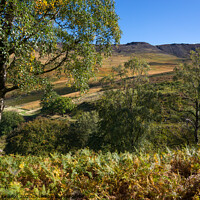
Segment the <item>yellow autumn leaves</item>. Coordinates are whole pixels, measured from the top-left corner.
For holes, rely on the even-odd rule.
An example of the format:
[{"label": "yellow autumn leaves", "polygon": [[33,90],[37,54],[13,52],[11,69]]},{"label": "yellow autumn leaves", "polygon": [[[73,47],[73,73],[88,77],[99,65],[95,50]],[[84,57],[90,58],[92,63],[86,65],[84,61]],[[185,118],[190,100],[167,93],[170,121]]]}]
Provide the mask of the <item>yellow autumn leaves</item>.
[{"label": "yellow autumn leaves", "polygon": [[27,64],[30,65],[30,72],[34,71],[33,70],[33,68],[32,64],[36,57],[35,56],[36,53],[35,50],[33,50],[30,55],[30,63]]},{"label": "yellow autumn leaves", "polygon": [[20,169],[23,169],[24,167],[24,162],[22,162],[19,166]]},{"label": "yellow autumn leaves", "polygon": [[57,8],[55,7],[58,7],[62,6],[69,2],[69,0],[49,0],[51,1],[43,0],[36,0],[35,3],[35,8],[37,13],[38,11],[40,15],[41,14],[47,10],[49,10],[53,11]]},{"label": "yellow autumn leaves", "polygon": [[[187,148],[180,150],[169,150],[166,152],[161,152],[157,153],[153,152],[136,154],[130,153],[107,153],[103,154],[102,152],[96,153],[87,149],[64,155],[56,154],[52,154],[48,157],[25,156],[27,157],[6,155],[1,158],[0,168],[2,173],[0,173],[1,186],[0,191],[0,199],[10,198],[9,194],[15,194],[15,199],[24,199],[24,196],[34,199],[41,199],[45,196],[48,199],[58,199],[72,196],[74,192],[74,188],[79,188],[81,193],[88,199],[116,199],[133,199],[137,200],[144,199],[199,199],[200,190],[197,186],[199,185],[200,163],[200,150]],[[15,171],[19,173],[10,173],[8,170],[8,164]]]}]

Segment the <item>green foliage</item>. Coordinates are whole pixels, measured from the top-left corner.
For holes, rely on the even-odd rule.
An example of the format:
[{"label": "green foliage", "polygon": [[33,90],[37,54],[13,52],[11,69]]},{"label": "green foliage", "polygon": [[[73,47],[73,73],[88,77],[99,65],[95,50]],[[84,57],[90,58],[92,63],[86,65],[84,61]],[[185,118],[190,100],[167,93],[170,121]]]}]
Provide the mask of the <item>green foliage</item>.
[{"label": "green foliage", "polygon": [[78,137],[79,141],[81,141],[80,148],[83,148],[87,146],[91,148],[94,148],[93,143],[94,145],[95,140],[94,136],[96,136],[99,132],[99,120],[100,122],[99,116],[97,111],[93,111],[89,112],[85,112],[80,115],[75,123],[70,126],[70,128],[71,132],[76,134]]},{"label": "green foliage", "polygon": [[73,110],[76,106],[77,105],[73,103],[71,98],[67,97],[59,97],[55,99],[53,103],[52,108],[50,108],[50,110],[54,110],[54,113],[63,114],[67,112],[69,112]]},{"label": "green foliage", "polygon": [[147,80],[148,71],[150,70],[150,67],[146,61],[142,59],[135,57],[132,58],[128,61],[124,63],[124,65],[125,69],[130,71],[132,76],[135,76],[137,82],[142,82]]},{"label": "green foliage", "polygon": [[65,155],[53,154],[49,157],[21,156],[3,156],[0,160],[0,199],[10,198],[17,199],[23,199],[26,197],[36,199],[40,198],[57,199],[74,199],[78,198],[87,199],[119,199],[128,200],[132,199],[136,200],[147,199],[198,199],[200,190],[200,149],[192,149],[184,148],[186,149],[154,153],[140,153],[136,154],[126,153],[95,153],[86,149],[77,152],[72,155],[71,153]]},{"label": "green foliage", "polygon": [[180,84],[177,90],[178,92],[178,96],[179,100],[177,101],[176,99],[176,104],[178,104],[178,110],[177,108],[173,108],[175,111],[183,113],[182,116],[183,121],[187,123],[190,130],[193,129],[192,133],[194,137],[195,142],[198,143],[199,138],[200,118],[199,112],[200,110],[200,49],[196,49],[198,50],[196,52],[192,51],[191,54],[191,58],[192,62],[193,63],[189,64],[186,63],[175,68],[176,75],[175,78],[180,80]]},{"label": "green foliage", "polygon": [[[101,1],[97,0],[81,1],[78,0],[72,1],[61,0],[57,1],[51,0],[31,1],[10,0],[1,2],[0,13],[0,32],[1,44],[0,53],[3,63],[0,63],[0,67],[6,63],[8,65],[5,70],[8,76],[7,79],[9,83],[24,90],[36,88],[40,87],[46,83],[45,77],[40,76],[56,69],[58,77],[63,72],[74,81],[77,87],[86,88],[88,79],[94,75],[94,71],[100,66],[101,60],[101,53],[103,52],[108,56],[111,51],[111,44],[119,42],[121,32],[118,25],[118,17],[115,11],[115,1],[111,0]],[[98,52],[94,45],[95,41],[98,46]],[[38,55],[36,55],[36,50]]]},{"label": "green foliage", "polygon": [[45,89],[44,92],[44,94],[41,100],[41,106],[45,108],[45,107],[48,108],[48,106],[52,103],[55,98],[59,97],[59,96],[53,89],[52,85],[50,85],[48,84]]},{"label": "green foliage", "polygon": [[69,125],[67,122],[58,120],[52,120],[45,118],[40,117],[32,121],[23,124],[15,130],[12,134],[8,135],[7,141],[7,145],[5,149],[5,153],[17,153],[22,155],[26,155],[30,154],[35,155],[40,155],[52,153],[57,152],[62,152],[62,153],[70,151],[74,149],[79,148],[79,143],[78,136],[74,133],[69,132]]},{"label": "green foliage", "polygon": [[52,88],[50,85],[45,91],[43,98],[41,100],[42,109],[41,111],[46,114],[58,114],[62,115],[73,110],[76,106],[72,101],[72,99],[67,97],[62,97],[57,94]]},{"label": "green foliage", "polygon": [[184,125],[185,124],[177,123],[172,123],[160,124],[156,123],[151,125],[149,133],[147,134],[145,143],[143,145],[144,148],[147,147],[147,143],[149,146],[148,148],[152,150],[162,150],[167,148],[165,147],[168,147],[172,149],[174,149],[188,145],[194,145],[194,142],[188,133],[188,131]]},{"label": "green foliage", "polygon": [[121,152],[128,151],[134,151],[140,144],[145,138],[145,136],[149,131],[149,126],[152,121],[159,121],[160,105],[158,101],[158,94],[150,84],[148,84],[148,80],[147,73],[148,75],[149,65],[145,61],[136,57],[132,57],[129,61],[125,62],[123,66],[121,65],[113,68],[113,74],[101,81],[106,81],[106,83],[116,84],[116,83],[120,85],[120,89],[115,90],[106,92],[101,101],[98,108],[100,120],[99,127],[99,133],[93,136],[93,144],[95,150],[101,149],[109,151],[117,151]]},{"label": "green foliage", "polygon": [[4,113],[3,111],[2,119],[0,123],[0,135],[6,135],[13,131],[13,129],[18,127],[20,124],[24,122],[24,120],[23,116],[22,116],[16,112],[12,111],[5,111]]},{"label": "green foliage", "polygon": [[158,115],[156,109],[159,109],[159,104],[157,101],[157,93],[151,88],[147,85],[142,86],[137,86],[133,89],[128,89],[124,91],[119,91],[121,90],[107,92],[102,99],[99,105],[100,128],[99,127],[100,133],[96,139],[98,144],[102,146],[100,148],[112,151],[117,151],[121,152],[128,151],[134,151],[139,144],[145,137],[149,130],[149,126],[152,121],[157,120]]},{"label": "green foliage", "polygon": [[41,89],[49,83],[49,73],[54,71],[54,73],[59,79],[62,75],[66,75],[68,84],[72,84],[77,88],[84,90],[88,89],[88,83],[90,78],[94,76],[96,71],[101,65],[103,55],[108,56],[111,54],[111,44],[118,44],[120,40],[121,34],[118,24],[118,17],[115,11],[115,0],[89,0],[85,1],[75,0],[71,1],[65,0],[34,0],[30,1],[14,0],[0,1],[0,121],[4,106],[5,94],[14,90],[19,89],[26,92],[37,89]]},{"label": "green foliage", "polygon": [[72,101],[72,99],[67,97],[63,97],[57,96],[57,97],[49,99],[50,100],[42,101],[42,112],[46,113],[47,114],[58,114],[63,115],[68,112],[72,111],[76,106]]}]

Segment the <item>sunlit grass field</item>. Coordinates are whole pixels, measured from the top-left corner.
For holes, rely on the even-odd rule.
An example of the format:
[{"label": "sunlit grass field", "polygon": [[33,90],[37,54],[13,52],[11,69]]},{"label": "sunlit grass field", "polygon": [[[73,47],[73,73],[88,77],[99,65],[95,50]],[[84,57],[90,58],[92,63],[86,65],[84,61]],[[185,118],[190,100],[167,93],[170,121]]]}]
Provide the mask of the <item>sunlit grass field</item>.
[{"label": "sunlit grass field", "polygon": [[[111,73],[112,67],[117,67],[118,65],[122,65],[132,57],[137,57],[141,58],[145,60],[149,63],[150,67],[149,75],[164,73],[173,71],[174,67],[179,64],[188,60],[180,58],[167,54],[151,53],[146,53],[122,54],[114,52],[112,56],[107,58],[103,58],[103,64],[97,73],[95,78],[91,79],[90,83],[92,89],[89,90],[89,93],[94,93],[98,92],[101,88],[100,87],[99,80],[105,76],[109,75]],[[29,94],[25,94],[19,95],[16,91],[7,95],[6,106],[19,106],[24,109],[35,109],[40,107],[40,100],[43,95],[42,91],[33,92]],[[78,92],[71,88],[67,86],[67,82],[64,76],[61,76],[61,80],[54,77],[54,73],[52,73],[50,78],[54,81],[54,86],[55,90],[58,94],[75,98],[80,96],[80,92]]]},{"label": "sunlit grass field", "polygon": [[172,71],[175,66],[185,61],[185,59],[179,58],[178,58],[175,56],[167,54],[147,53],[141,54],[128,54],[130,55],[116,54],[116,53],[111,56],[112,57],[106,58],[105,58],[103,62],[103,66],[99,71],[98,75],[96,76],[100,76],[100,77],[108,75],[110,73],[113,66],[123,65],[123,63],[128,61],[131,57],[138,57],[143,59],[147,61],[151,67],[150,74],[166,72]]}]

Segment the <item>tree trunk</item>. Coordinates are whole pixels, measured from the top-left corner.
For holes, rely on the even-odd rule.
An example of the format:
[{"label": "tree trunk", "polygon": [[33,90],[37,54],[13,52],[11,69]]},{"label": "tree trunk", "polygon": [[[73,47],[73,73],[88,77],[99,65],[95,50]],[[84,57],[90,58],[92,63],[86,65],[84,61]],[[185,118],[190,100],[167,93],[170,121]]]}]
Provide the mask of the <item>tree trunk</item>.
[{"label": "tree trunk", "polygon": [[[2,113],[4,109],[4,101],[6,90],[6,79],[7,78],[6,74],[7,76],[6,71],[6,61],[7,61],[5,57],[1,51],[0,54],[0,120],[1,122],[2,114]],[[0,40],[0,47],[4,46],[3,45],[3,44]]]},{"label": "tree trunk", "polygon": [[[5,34],[5,36],[0,38],[0,120],[1,122],[2,114],[2,113],[4,109],[4,103],[5,95],[7,91],[6,85],[7,71],[7,65],[9,62],[9,55],[4,52],[5,51],[7,51],[7,46],[6,44],[9,40],[9,36],[11,32],[12,28],[12,23],[14,19],[14,15],[15,5],[14,1],[7,1],[3,0],[1,1],[0,10],[0,17],[2,17],[3,15],[4,21],[3,26],[3,30]],[[5,7],[8,2],[8,6],[6,9]]]},{"label": "tree trunk", "polygon": [[198,129],[195,129],[194,135],[195,139],[195,143],[198,144]]},{"label": "tree trunk", "polygon": [[199,105],[198,100],[197,98],[195,104],[196,102],[196,114],[195,112],[196,117],[195,122],[195,132],[194,130],[195,143],[198,144],[198,136],[199,122]]},{"label": "tree trunk", "polygon": [[4,97],[0,97],[0,122],[2,118],[2,114],[4,109]]},{"label": "tree trunk", "polygon": [[2,66],[0,61],[0,120],[1,122],[2,115],[4,108],[4,102],[6,90],[6,84],[5,86],[6,82],[6,70],[4,65]]}]

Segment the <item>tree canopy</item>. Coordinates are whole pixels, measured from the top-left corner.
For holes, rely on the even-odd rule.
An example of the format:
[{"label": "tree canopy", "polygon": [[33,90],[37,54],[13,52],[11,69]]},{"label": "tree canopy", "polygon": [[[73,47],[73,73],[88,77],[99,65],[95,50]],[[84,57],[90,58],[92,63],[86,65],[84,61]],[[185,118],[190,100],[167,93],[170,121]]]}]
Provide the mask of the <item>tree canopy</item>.
[{"label": "tree canopy", "polygon": [[190,56],[191,60],[190,64],[186,63],[179,66],[178,66],[174,69],[176,73],[176,78],[178,78],[181,82],[180,86],[179,87],[179,100],[175,99],[176,103],[175,105],[176,107],[175,111],[182,112],[183,114],[183,119],[187,124],[189,129],[192,128],[192,130],[194,137],[195,143],[198,143],[199,139],[200,117],[199,110],[200,112],[200,49],[195,50],[197,51],[192,51]]},{"label": "tree canopy", "polygon": [[4,99],[6,93],[16,89],[29,90],[40,88],[47,83],[47,77],[44,75],[56,70],[57,75],[64,73],[78,88],[87,88],[87,82],[94,73],[96,69],[101,66],[102,55],[109,55],[111,51],[111,43],[119,43],[121,32],[118,25],[118,17],[115,11],[115,0],[33,0],[29,1],[13,0],[0,0],[0,113],[2,112]]}]

